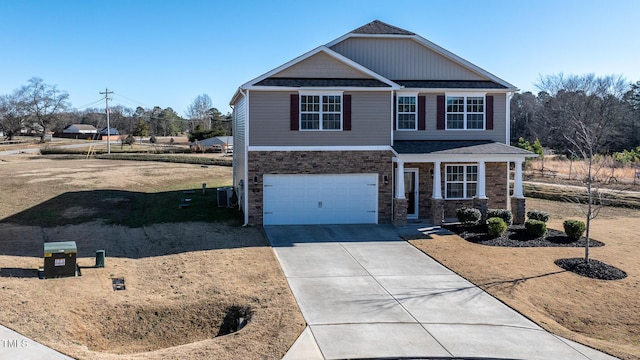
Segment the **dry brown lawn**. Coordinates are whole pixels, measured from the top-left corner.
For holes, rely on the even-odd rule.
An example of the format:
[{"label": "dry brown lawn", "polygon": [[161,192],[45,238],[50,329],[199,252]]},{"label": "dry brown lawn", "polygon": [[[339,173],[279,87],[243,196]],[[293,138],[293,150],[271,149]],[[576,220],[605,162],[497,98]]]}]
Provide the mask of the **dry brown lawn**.
[{"label": "dry brown lawn", "polygon": [[[621,187],[637,190],[640,185],[640,178],[636,178],[636,172],[640,171],[639,169],[631,165],[623,167],[613,167],[613,162],[610,157],[594,164],[594,172],[593,176],[596,181],[596,185],[617,185]],[[576,181],[579,185],[581,179],[587,178],[587,167],[585,161],[578,161],[560,160],[555,157],[546,156],[544,160],[544,167],[545,171],[552,171],[556,173],[555,177],[550,176],[546,173],[544,179],[548,181],[554,181],[559,179]],[[539,158],[528,162],[528,167],[525,172],[529,178],[533,179],[540,180],[543,163]]]},{"label": "dry brown lawn", "polygon": [[[203,181],[212,187],[230,184],[231,167],[201,167],[197,165],[99,160],[57,160],[21,156],[0,158],[0,324],[75,358],[88,359],[280,359],[304,329],[305,324],[273,252],[259,229],[220,222],[157,223],[136,227],[108,224],[101,220],[93,202],[71,203],[56,216],[72,219],[77,216],[96,215],[93,221],[44,228],[38,224],[11,223],[14,215],[46,207],[50,200],[70,192],[101,190],[121,190],[146,193],[198,188]],[[39,280],[36,269],[43,265],[42,244],[46,241],[77,241],[81,277]],[[217,336],[227,310],[233,306],[249,307],[253,312],[251,320],[241,331],[225,336]],[[97,249],[106,249],[106,268],[94,268],[94,256]],[[113,291],[111,278],[125,278],[126,291]],[[171,207],[165,211],[186,211]]]},{"label": "dry brown lawn", "polygon": [[[616,208],[605,208],[598,219],[592,223],[592,238],[605,242],[605,246],[591,249],[591,257],[624,270],[629,276],[623,280],[605,281],[585,278],[563,270],[554,264],[555,259],[584,256],[584,248],[514,248],[492,247],[470,243],[455,235],[435,236],[433,240],[411,240],[412,244],[534,321],[549,331],[626,359],[640,359],[640,234],[640,211]],[[553,216],[548,226],[562,231],[562,221],[567,218],[580,219],[574,205],[537,199],[527,199],[527,208],[549,211]]]}]

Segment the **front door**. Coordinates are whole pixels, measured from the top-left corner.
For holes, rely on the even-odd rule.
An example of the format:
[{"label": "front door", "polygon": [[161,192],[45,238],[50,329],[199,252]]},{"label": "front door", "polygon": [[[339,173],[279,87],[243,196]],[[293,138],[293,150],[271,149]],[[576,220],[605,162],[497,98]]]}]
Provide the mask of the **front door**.
[{"label": "front door", "polygon": [[408,209],[407,207],[407,218],[412,219],[418,219],[418,169],[405,169],[404,175],[405,187],[405,197],[407,200]]}]

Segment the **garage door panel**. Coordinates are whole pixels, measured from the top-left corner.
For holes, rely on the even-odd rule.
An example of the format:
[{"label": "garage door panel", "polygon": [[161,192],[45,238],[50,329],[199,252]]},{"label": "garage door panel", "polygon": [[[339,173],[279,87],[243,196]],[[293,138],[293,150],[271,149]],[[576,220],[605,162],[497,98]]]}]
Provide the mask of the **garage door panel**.
[{"label": "garage door panel", "polygon": [[377,174],[347,174],[325,175],[306,175],[264,175],[264,187],[263,198],[264,216],[263,221],[265,225],[286,224],[334,224],[357,223],[377,223]]}]

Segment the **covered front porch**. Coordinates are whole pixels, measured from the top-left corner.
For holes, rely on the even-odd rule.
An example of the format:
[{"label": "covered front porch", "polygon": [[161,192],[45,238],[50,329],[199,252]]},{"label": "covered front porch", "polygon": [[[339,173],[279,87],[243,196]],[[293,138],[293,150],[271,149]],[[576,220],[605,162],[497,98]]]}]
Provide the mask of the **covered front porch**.
[{"label": "covered front porch", "polygon": [[[525,223],[526,209],[522,186],[522,165],[526,158],[536,155],[524,150],[499,143],[488,141],[396,141],[393,147],[396,154],[394,158],[394,178],[393,221],[395,225],[403,225],[412,220],[425,219],[436,225],[441,225],[445,219],[456,218],[455,210],[461,207],[477,207],[486,219],[487,210],[491,208],[512,209],[515,223]],[[509,183],[510,168],[514,169],[514,187],[511,193]]]}]

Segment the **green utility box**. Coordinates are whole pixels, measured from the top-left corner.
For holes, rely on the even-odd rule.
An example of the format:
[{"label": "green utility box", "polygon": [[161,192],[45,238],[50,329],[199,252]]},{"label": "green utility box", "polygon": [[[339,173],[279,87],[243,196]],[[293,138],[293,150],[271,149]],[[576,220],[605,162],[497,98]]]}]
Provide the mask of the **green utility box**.
[{"label": "green utility box", "polygon": [[44,278],[51,278],[75,276],[76,274],[76,267],[77,247],[75,241],[71,241],[67,242],[54,242],[44,243]]}]

